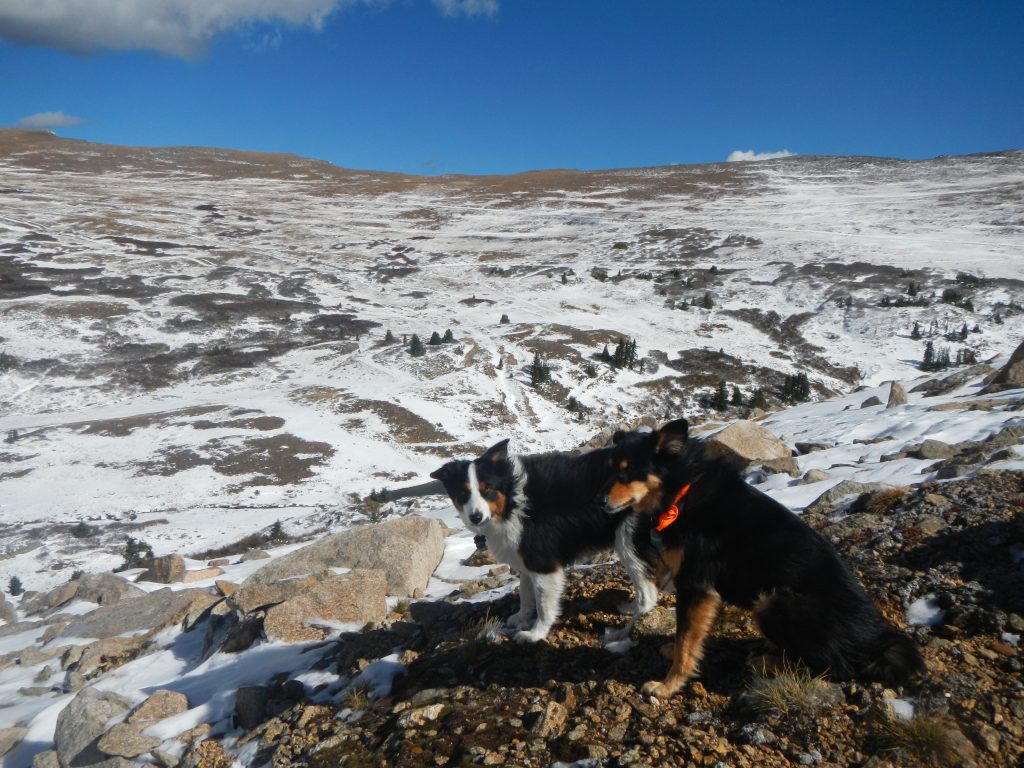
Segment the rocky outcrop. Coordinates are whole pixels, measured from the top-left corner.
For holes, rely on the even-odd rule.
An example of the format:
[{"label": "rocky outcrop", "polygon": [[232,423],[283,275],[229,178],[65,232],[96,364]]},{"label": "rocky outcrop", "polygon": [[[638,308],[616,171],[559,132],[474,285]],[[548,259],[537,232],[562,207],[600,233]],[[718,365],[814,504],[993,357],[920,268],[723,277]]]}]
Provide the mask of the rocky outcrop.
[{"label": "rocky outcrop", "polygon": [[98,750],[108,756],[115,757],[134,758],[144,754],[160,746],[163,740],[143,734],[142,730],[145,726],[141,724],[117,723],[98,740],[97,745]]},{"label": "rocky outcrop", "polygon": [[188,699],[183,693],[167,690],[158,690],[130,712],[126,720],[130,723],[147,723],[156,722],[187,711],[189,707]]},{"label": "rocky outcrop", "polygon": [[80,586],[77,581],[71,581],[45,593],[40,594],[28,600],[23,600],[21,607],[26,615],[31,616],[49,613],[74,599]]},{"label": "rocky outcrop", "polygon": [[191,614],[209,607],[218,600],[205,589],[189,589],[177,591],[166,588],[148,594],[143,598],[132,599],[101,607],[90,613],[72,620],[61,634],[62,637],[96,638],[104,639],[131,632],[144,632],[149,636],[169,626],[182,621]]},{"label": "rocky outcrop", "polygon": [[72,768],[76,766],[91,766],[104,761],[107,757],[96,745],[105,732],[110,721],[126,712],[130,706],[128,701],[115,693],[86,688],[77,694],[58,716],[55,733],[55,749],[62,768]]},{"label": "rocky outcrop", "polygon": [[139,580],[167,584],[181,582],[184,578],[186,570],[186,565],[182,556],[177,554],[171,554],[165,556],[157,557],[149,561],[147,570],[139,576]]},{"label": "rocky outcrop", "polygon": [[923,393],[925,397],[934,397],[950,393],[963,386],[972,380],[992,373],[996,370],[991,366],[984,364],[978,364],[958,369],[940,378],[932,378],[913,387],[910,391],[914,393]]},{"label": "rocky outcrop", "polygon": [[289,642],[307,642],[325,639],[331,632],[330,625],[338,623],[364,623],[383,620],[387,614],[386,597],[388,589],[384,571],[357,569],[347,573],[317,581],[305,588],[297,595],[269,608],[264,619],[264,630],[269,638]]},{"label": "rocky outcrop", "polygon": [[890,387],[890,392],[886,407],[891,408],[907,404],[908,400],[906,390],[899,381],[892,381]]},{"label": "rocky outcrop", "polygon": [[123,599],[144,596],[146,592],[127,580],[113,573],[95,573],[85,575],[79,578],[76,596],[79,599],[97,603],[101,605],[111,605]]},{"label": "rocky outcrop", "polygon": [[257,572],[247,580],[246,585],[273,583],[291,577],[319,573],[334,567],[360,568],[383,571],[386,576],[389,594],[405,596],[421,595],[442,556],[444,548],[444,527],[437,521],[414,516],[410,516],[371,526],[364,526],[328,536],[277,559]]},{"label": "rocky outcrop", "polygon": [[1024,387],[1024,341],[1014,351],[1005,365],[999,370],[988,384],[981,390],[981,394],[988,394]]},{"label": "rocky outcrop", "polygon": [[875,396],[871,396],[863,401],[860,406],[861,409],[883,405],[879,397]]},{"label": "rocky outcrop", "polygon": [[713,458],[722,457],[739,468],[744,469],[756,462],[790,458],[792,453],[786,444],[765,428],[751,421],[737,421],[705,439],[708,455]]}]

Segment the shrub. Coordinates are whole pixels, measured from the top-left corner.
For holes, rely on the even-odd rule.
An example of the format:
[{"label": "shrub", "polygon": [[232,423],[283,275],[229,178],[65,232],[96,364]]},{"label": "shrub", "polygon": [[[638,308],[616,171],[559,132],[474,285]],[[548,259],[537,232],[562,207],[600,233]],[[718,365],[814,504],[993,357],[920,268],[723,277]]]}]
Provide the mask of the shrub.
[{"label": "shrub", "polygon": [[449,327],[445,332],[442,338],[442,343],[452,343],[455,341],[453,333]]},{"label": "shrub", "polygon": [[79,521],[71,530],[71,534],[76,538],[87,538],[95,534],[95,530],[84,521]]},{"label": "shrub", "polygon": [[785,376],[781,396],[784,401],[792,403],[803,402],[810,399],[810,386],[808,376],[804,373],[799,373]]},{"label": "shrub", "polygon": [[915,340],[919,340],[922,336],[922,335],[918,321],[915,321],[911,332],[910,337]]},{"label": "shrub", "polygon": [[417,334],[413,334],[409,344],[408,351],[411,356],[416,357],[425,355],[426,351],[425,347]]},{"label": "shrub", "polygon": [[391,330],[389,329],[385,332],[384,343],[395,343],[395,338]]},{"label": "shrub", "polygon": [[585,375],[589,378],[596,378],[598,374],[596,366],[592,363],[587,363],[583,364],[582,368]]},{"label": "shrub", "polygon": [[764,410],[770,407],[763,389],[755,388],[751,394],[750,407]]},{"label": "shrub", "polygon": [[714,304],[713,298],[710,293],[705,293],[703,300],[703,308],[709,310],[713,308]]},{"label": "shrub", "polygon": [[534,359],[531,368],[531,385],[535,387],[551,381],[551,373],[550,368],[541,356],[539,352],[535,352]]},{"label": "shrub", "polygon": [[123,553],[123,563],[115,570],[120,571],[134,568],[143,567],[150,560],[154,559],[154,554],[151,545],[141,540],[131,537],[127,537]]},{"label": "shrub", "polygon": [[506,314],[502,314],[499,323],[502,324],[508,324],[510,323],[510,319],[508,315]]},{"label": "shrub", "polygon": [[284,530],[281,521],[277,520],[271,527],[267,535],[267,542],[279,544],[288,542],[290,538]]},{"label": "shrub", "polygon": [[72,572],[72,573],[69,579],[69,582],[77,581],[84,577],[85,573],[83,570],[77,569]]},{"label": "shrub", "polygon": [[954,736],[957,732],[956,724],[947,716],[935,715],[921,715],[911,720],[892,719],[881,722],[876,728],[874,736],[882,752],[892,753],[902,762],[909,759],[916,759],[922,765],[941,767],[961,765],[965,764],[959,739]]},{"label": "shrub", "polygon": [[7,588],[7,592],[11,595],[16,597],[24,593],[24,587],[19,577],[15,575],[10,577]]},{"label": "shrub", "polygon": [[0,373],[8,371],[16,367],[17,361],[14,357],[4,352],[0,352]]},{"label": "shrub", "polygon": [[440,334],[436,331],[433,331],[431,336],[428,342],[428,344],[435,346],[439,346],[442,342]]},{"label": "shrub", "polygon": [[608,275],[607,271],[601,268],[595,267],[591,270],[591,276],[596,280],[603,282],[608,279]]}]

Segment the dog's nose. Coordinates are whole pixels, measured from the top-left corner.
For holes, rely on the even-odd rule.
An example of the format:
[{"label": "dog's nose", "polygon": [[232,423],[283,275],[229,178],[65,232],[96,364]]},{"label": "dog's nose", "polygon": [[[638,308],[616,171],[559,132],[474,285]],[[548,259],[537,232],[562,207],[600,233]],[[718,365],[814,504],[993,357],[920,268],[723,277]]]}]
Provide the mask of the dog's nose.
[{"label": "dog's nose", "polygon": [[470,522],[475,525],[479,524],[483,520],[483,515],[478,511],[473,511],[469,516]]}]

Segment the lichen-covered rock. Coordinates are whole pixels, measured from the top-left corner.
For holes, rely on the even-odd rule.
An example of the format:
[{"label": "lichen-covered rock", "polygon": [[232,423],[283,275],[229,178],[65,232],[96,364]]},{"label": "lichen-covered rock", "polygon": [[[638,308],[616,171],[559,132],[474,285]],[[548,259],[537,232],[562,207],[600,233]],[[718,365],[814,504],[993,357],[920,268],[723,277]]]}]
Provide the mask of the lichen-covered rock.
[{"label": "lichen-covered rock", "polygon": [[55,747],[61,766],[68,768],[72,766],[88,766],[105,760],[106,755],[98,749],[97,742],[106,731],[108,722],[127,711],[130,707],[128,700],[114,693],[84,687],[59,714],[54,735]]},{"label": "lichen-covered rock", "polygon": [[149,736],[142,733],[143,724],[118,723],[100,737],[97,747],[103,754],[114,757],[134,758],[146,753],[160,746],[162,739]]},{"label": "lichen-covered rock", "polygon": [[322,640],[330,634],[330,629],[324,626],[333,623],[364,623],[383,620],[387,614],[386,598],[387,584],[384,572],[377,570],[354,570],[348,573],[331,577],[310,586],[300,594],[270,608],[264,620],[264,630],[268,637],[286,642],[304,642]]},{"label": "lichen-covered rock", "polygon": [[167,584],[181,582],[185,576],[186,565],[182,556],[178,554],[171,554],[152,559],[148,564],[147,570],[139,576],[139,580]]},{"label": "lichen-covered rock", "polygon": [[28,732],[26,728],[22,727],[10,727],[6,728],[0,728],[0,756],[3,756],[24,739]]},{"label": "lichen-covered rock", "polygon": [[181,621],[201,604],[209,607],[217,600],[204,589],[188,589],[176,591],[166,588],[128,600],[124,600],[108,606],[102,606],[94,611],[70,621],[61,637],[109,638],[131,632],[145,631],[151,634]]},{"label": "lichen-covered rock", "polygon": [[77,580],[78,586],[76,597],[79,599],[97,603],[101,605],[111,605],[125,599],[145,595],[146,592],[124,578],[113,573],[95,573],[84,575]]},{"label": "lichen-covered rock", "polygon": [[739,468],[744,469],[756,462],[790,458],[792,452],[783,441],[763,427],[751,421],[737,421],[707,438],[705,444],[708,454],[712,458],[722,457]]},{"label": "lichen-covered rock", "polygon": [[1024,341],[1014,351],[1005,365],[999,370],[988,384],[981,390],[982,394],[994,393],[1024,387]]},{"label": "lichen-covered rock", "polygon": [[128,723],[145,723],[156,722],[187,711],[189,707],[189,703],[185,694],[176,691],[164,690],[157,690],[144,701],[130,712],[127,718]]},{"label": "lichen-covered rock", "polygon": [[890,387],[890,392],[886,407],[891,408],[907,404],[908,400],[906,390],[899,381],[892,381]]},{"label": "lichen-covered rock", "polygon": [[444,527],[437,521],[415,516],[410,516],[370,526],[363,526],[328,536],[277,559],[255,573],[245,584],[265,584],[291,577],[318,573],[333,567],[341,567],[380,570],[386,574],[389,593],[402,596],[415,596],[422,593],[442,557],[444,548]]}]

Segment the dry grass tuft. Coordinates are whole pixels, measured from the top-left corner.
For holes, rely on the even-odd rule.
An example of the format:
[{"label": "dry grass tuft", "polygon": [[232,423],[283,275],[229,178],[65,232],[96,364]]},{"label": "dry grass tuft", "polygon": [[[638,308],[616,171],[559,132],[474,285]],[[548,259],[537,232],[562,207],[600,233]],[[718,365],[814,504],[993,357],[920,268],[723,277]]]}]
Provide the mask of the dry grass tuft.
[{"label": "dry grass tuft", "polygon": [[490,614],[489,608],[484,616],[468,624],[463,634],[463,640],[466,642],[487,642],[492,641],[501,635],[503,621],[499,618]]},{"label": "dry grass tuft", "polygon": [[776,712],[783,715],[800,712],[807,713],[814,712],[839,703],[835,699],[836,688],[822,675],[814,676],[806,667],[785,662],[780,674],[774,677],[757,677],[750,686],[750,692],[756,697],[758,709]]},{"label": "dry grass tuft", "polygon": [[949,717],[937,715],[921,715],[911,720],[893,719],[884,721],[877,726],[875,736],[880,750],[895,755],[904,765],[911,761],[916,765],[947,768],[960,765],[970,756],[964,754],[964,741],[955,737],[960,734],[956,725]]},{"label": "dry grass tuft", "polygon": [[882,489],[870,494],[867,500],[866,507],[866,511],[871,514],[880,515],[888,515],[905,500],[909,493],[909,489],[905,488],[892,488],[890,489]]},{"label": "dry grass tuft", "polygon": [[361,685],[354,685],[346,691],[343,697],[342,704],[354,712],[360,712],[368,710],[371,704],[367,689]]}]

